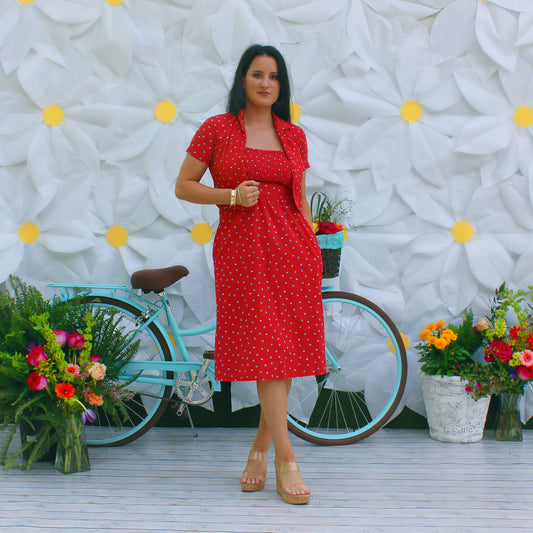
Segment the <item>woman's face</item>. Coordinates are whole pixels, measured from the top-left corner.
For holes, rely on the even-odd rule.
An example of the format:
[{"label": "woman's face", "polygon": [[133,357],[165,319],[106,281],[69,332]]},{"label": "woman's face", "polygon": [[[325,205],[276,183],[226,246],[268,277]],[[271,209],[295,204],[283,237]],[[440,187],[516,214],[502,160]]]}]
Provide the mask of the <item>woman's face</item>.
[{"label": "woman's face", "polygon": [[275,59],[269,56],[263,55],[259,55],[254,58],[243,80],[243,85],[246,95],[246,105],[258,107],[271,107],[278,99],[280,91],[280,85],[278,76],[277,63]]}]

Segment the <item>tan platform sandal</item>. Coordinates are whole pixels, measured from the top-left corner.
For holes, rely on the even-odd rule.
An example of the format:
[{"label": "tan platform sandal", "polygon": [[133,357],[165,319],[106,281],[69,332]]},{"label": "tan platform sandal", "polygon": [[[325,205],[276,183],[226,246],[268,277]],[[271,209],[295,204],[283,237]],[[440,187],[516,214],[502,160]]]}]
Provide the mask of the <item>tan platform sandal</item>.
[{"label": "tan platform sandal", "polygon": [[[241,487],[242,491],[247,492],[253,492],[261,490],[265,487],[266,474],[259,474],[251,472],[245,470],[241,477]],[[266,468],[268,452],[250,451],[248,461],[258,461],[264,463]],[[243,478],[253,479],[257,479],[259,481],[255,482],[243,481]]]},{"label": "tan platform sandal", "polygon": [[276,487],[278,492],[286,503],[299,505],[300,504],[307,504],[310,500],[310,494],[295,494],[294,491],[300,489],[308,490],[303,482],[287,483],[284,479],[292,472],[300,472],[296,462],[290,462],[288,463],[275,463],[276,469]]}]

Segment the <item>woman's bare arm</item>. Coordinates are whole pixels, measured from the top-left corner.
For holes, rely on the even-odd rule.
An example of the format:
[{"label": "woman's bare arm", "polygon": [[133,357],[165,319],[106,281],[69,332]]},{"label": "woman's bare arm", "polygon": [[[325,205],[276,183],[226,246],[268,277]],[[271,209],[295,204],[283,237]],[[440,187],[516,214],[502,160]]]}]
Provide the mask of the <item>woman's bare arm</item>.
[{"label": "woman's bare arm", "polygon": [[[181,168],[176,182],[175,191],[176,196],[180,199],[199,204],[208,204],[227,205],[231,203],[232,189],[227,188],[215,188],[199,183],[208,167],[208,165],[200,161],[189,154],[187,154]],[[236,204],[246,207],[252,207],[257,203],[259,194],[258,189],[259,183],[252,180],[241,182],[236,189]]]}]

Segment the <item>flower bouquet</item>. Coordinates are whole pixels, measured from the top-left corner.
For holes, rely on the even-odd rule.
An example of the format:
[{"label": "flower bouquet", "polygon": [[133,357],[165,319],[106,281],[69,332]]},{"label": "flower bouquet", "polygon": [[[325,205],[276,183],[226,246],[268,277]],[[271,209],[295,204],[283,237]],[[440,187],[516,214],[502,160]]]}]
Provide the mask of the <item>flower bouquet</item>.
[{"label": "flower bouquet", "polygon": [[514,290],[507,288],[504,283],[496,292],[492,306],[490,318],[485,317],[479,320],[475,329],[483,336],[484,363],[476,362],[464,369],[461,376],[468,381],[468,389],[475,396],[488,393],[500,396],[500,408],[496,422],[496,438],[502,440],[521,440],[521,428],[518,409],[518,403],[526,388],[533,380],[533,318],[529,312],[523,309],[526,292],[522,290]]},{"label": "flower bouquet", "polygon": [[[21,468],[28,468],[57,446],[56,467],[65,473],[87,470],[90,466],[82,425],[95,423],[96,417],[92,407],[102,406],[111,418],[118,418],[123,402],[129,400],[130,392],[117,381],[118,370],[135,355],[135,347],[124,348],[125,343],[117,320],[85,305],[81,299],[65,302],[46,300],[36,288],[24,284],[17,278],[9,278],[14,295],[9,293],[0,295],[0,413],[3,431],[9,428],[9,437],[0,453],[0,461],[7,469],[15,465],[17,458],[22,455],[28,461]],[[33,435],[31,439],[22,439],[22,446],[9,456],[8,452],[17,429],[29,428]]]},{"label": "flower bouquet", "polygon": [[313,229],[317,238],[321,250],[323,265],[323,278],[332,278],[339,275],[341,251],[347,235],[347,229],[353,229],[353,227],[347,228],[341,221],[349,215],[353,207],[353,202],[349,200],[332,200],[324,192],[316,192],[312,195],[310,204],[313,220]]}]

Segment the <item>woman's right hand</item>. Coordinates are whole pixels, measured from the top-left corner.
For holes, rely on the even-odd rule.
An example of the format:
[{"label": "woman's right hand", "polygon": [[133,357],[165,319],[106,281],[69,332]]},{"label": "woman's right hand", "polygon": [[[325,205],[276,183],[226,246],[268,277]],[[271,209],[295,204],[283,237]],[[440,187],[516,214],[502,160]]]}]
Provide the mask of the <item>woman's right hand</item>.
[{"label": "woman's right hand", "polygon": [[259,184],[261,183],[251,180],[240,183],[236,189],[236,203],[244,207],[252,207],[256,205],[258,201],[259,197]]}]

